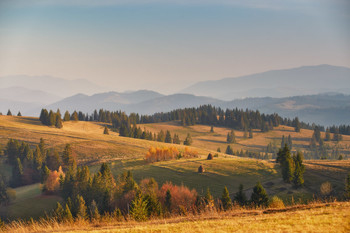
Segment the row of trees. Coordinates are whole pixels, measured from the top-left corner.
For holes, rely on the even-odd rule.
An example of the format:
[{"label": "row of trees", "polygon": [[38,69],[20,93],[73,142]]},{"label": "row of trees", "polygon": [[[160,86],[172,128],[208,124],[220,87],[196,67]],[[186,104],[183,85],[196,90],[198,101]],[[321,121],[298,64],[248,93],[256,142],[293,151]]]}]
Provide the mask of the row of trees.
[{"label": "row of trees", "polygon": [[53,112],[51,109],[49,113],[46,109],[42,109],[40,114],[39,119],[40,120],[42,124],[49,126],[54,126],[57,128],[62,128],[63,126],[60,110],[58,108],[57,112]]},{"label": "row of trees", "polygon": [[156,147],[150,147],[144,159],[148,162],[155,162],[171,160],[175,159],[186,158],[194,158],[198,157],[198,152],[190,149],[187,146],[183,151],[179,151],[176,147],[166,147],[160,148]]},{"label": "row of trees", "polygon": [[297,152],[297,154],[292,156],[289,148],[287,144],[285,144],[284,148],[281,148],[278,153],[276,160],[276,162],[280,164],[282,172],[282,176],[283,180],[287,183],[293,183],[296,188],[301,188],[304,184],[304,182],[303,175],[305,171],[305,168],[303,164],[303,155],[301,152]]},{"label": "row of trees", "polygon": [[[153,123],[173,121],[180,121],[182,125],[186,126],[190,125],[201,124],[213,126],[223,126],[239,130],[243,130],[247,132],[253,129],[259,129],[264,132],[268,131],[273,127],[281,124],[295,127],[297,131],[303,128],[312,129],[313,126],[299,121],[298,117],[292,120],[287,118],[283,118],[276,114],[262,114],[258,111],[245,110],[241,109],[228,109],[224,110],[210,105],[205,105],[195,108],[187,108],[174,110],[166,113],[156,113],[152,115],[141,115],[133,113],[128,115],[121,111],[117,111],[113,112],[101,109],[99,111],[95,110],[91,115],[76,111],[71,115],[75,115],[74,119],[89,121],[97,121],[101,122],[112,123],[112,127],[118,131],[122,127],[130,130],[132,125],[136,124]],[[66,112],[64,120],[72,119],[68,112]]]},{"label": "row of trees", "polygon": [[[6,115],[8,116],[12,116],[13,115],[10,109],[8,109],[8,111]],[[22,116],[21,112],[19,111],[17,114],[17,116]],[[2,115],[1,111],[0,114],[1,115]]]}]

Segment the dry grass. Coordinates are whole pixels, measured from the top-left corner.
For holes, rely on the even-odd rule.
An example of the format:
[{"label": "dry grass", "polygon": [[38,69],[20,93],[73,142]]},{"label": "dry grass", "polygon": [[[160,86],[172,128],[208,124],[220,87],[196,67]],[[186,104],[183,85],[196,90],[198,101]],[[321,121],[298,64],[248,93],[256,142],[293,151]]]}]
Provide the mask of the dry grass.
[{"label": "dry grass", "polygon": [[98,222],[79,221],[74,223],[58,223],[53,220],[26,223],[22,222],[14,222],[8,225],[4,229],[5,232],[86,232],[186,232],[283,232],[350,232],[350,202],[344,202],[342,203],[314,204],[298,206],[288,207],[284,209],[258,210],[242,210],[238,209],[227,212],[210,212],[194,216],[176,217],[165,219],[157,219],[139,223],[131,220],[122,222],[102,220]]}]

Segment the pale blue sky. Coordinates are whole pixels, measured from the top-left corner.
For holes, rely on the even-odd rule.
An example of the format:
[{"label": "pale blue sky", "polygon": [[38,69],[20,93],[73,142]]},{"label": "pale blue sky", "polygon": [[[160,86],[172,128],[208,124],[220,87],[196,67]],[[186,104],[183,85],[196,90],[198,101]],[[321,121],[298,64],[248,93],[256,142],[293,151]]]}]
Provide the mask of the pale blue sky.
[{"label": "pale blue sky", "polygon": [[174,92],[198,81],[218,79],[265,71],[307,65],[330,64],[350,67],[350,0],[249,0],[245,1],[233,0],[202,1],[196,0],[178,1],[135,0],[131,1],[91,0],[25,0],[0,0],[0,76],[17,74],[40,75],[50,75],[69,79],[84,78],[117,91],[141,89],[151,89],[167,93]]}]

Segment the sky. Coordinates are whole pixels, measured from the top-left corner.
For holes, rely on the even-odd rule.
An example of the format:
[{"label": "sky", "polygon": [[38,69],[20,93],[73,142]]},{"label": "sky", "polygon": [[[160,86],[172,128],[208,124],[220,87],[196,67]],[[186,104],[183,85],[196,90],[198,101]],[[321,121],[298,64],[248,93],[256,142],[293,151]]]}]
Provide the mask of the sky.
[{"label": "sky", "polygon": [[221,0],[75,0],[0,0],[0,76],[15,75],[48,75],[69,79],[86,79],[115,91],[148,89],[167,94],[176,92],[199,81],[213,80],[250,74],[269,70],[290,68],[307,65],[327,64],[350,67],[350,1],[346,0]]}]

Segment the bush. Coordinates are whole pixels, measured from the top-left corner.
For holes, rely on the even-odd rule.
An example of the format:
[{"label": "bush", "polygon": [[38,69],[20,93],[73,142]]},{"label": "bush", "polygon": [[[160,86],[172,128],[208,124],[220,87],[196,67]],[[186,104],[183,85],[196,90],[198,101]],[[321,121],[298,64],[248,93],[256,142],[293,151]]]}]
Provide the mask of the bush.
[{"label": "bush", "polygon": [[326,182],[322,183],[320,187],[320,191],[323,196],[327,196],[331,194],[332,190],[332,186],[330,182]]},{"label": "bush", "polygon": [[166,194],[168,190],[170,191],[171,199],[170,213],[175,211],[178,210],[179,206],[183,206],[183,208],[187,211],[192,210],[194,206],[197,198],[197,193],[195,189],[190,190],[190,189],[182,185],[182,186],[173,185],[171,182],[166,182],[161,188],[159,191],[158,196],[160,200],[160,201],[165,207]]},{"label": "bush", "polygon": [[150,147],[148,152],[145,157],[146,161],[151,163],[154,162],[170,160],[178,158],[179,152],[176,147],[170,147],[158,148]]},{"label": "bush", "polygon": [[270,208],[276,208],[280,209],[281,208],[285,208],[285,206],[283,200],[276,196],[273,196],[270,200],[268,206]]},{"label": "bush", "polygon": [[209,152],[207,159],[208,160],[212,160],[213,159],[213,155],[210,153]]}]

